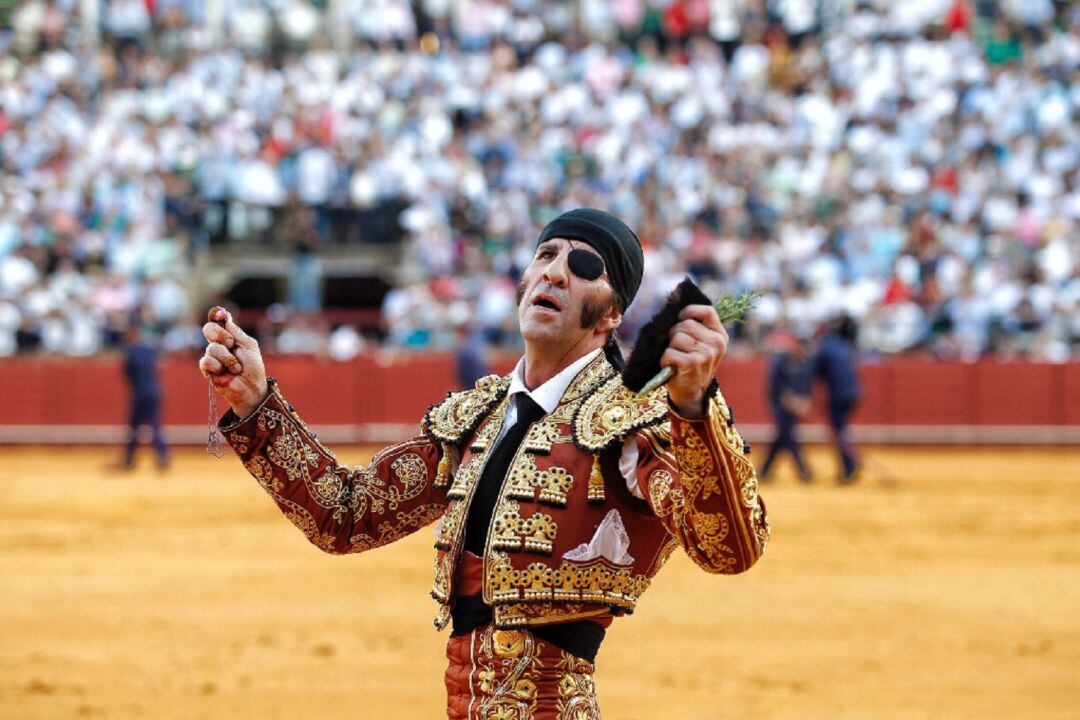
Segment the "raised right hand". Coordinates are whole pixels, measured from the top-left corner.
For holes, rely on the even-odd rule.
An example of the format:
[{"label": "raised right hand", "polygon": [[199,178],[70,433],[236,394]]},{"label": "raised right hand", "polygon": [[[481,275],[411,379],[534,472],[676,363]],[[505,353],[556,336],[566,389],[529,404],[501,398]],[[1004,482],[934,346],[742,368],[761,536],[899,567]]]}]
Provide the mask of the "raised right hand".
[{"label": "raised right hand", "polygon": [[215,391],[228,403],[239,418],[245,418],[253,412],[267,395],[268,391],[265,368],[257,341],[245,333],[234,321],[230,313],[221,307],[214,307],[208,315],[208,321],[202,328],[204,336],[209,343],[199,363],[200,372],[210,380]]}]

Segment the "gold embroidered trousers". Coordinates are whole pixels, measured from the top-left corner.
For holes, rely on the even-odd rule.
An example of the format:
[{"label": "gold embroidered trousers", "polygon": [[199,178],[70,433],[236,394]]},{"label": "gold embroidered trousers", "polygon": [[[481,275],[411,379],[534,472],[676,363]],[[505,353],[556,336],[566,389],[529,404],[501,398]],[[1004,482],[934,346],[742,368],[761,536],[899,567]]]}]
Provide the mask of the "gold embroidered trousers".
[{"label": "gold embroidered trousers", "polygon": [[451,638],[447,646],[448,666],[445,677],[447,693],[447,715],[450,720],[594,720],[600,718],[592,675],[595,668],[592,664],[536,637],[526,629],[500,630],[490,624],[465,635]]}]

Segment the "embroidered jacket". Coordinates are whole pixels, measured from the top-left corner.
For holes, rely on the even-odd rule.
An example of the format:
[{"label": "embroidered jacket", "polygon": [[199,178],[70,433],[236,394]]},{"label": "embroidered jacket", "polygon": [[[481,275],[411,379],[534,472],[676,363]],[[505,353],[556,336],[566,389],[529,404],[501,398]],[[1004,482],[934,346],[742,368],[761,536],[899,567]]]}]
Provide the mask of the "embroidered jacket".
[{"label": "embroidered jacket", "polygon": [[[752,567],[765,548],[771,531],[747,449],[719,392],[711,394],[707,417],[688,421],[669,411],[663,388],[641,398],[628,391],[602,353],[574,377],[555,410],[531,426],[509,467],[496,504],[484,554],[483,593],[499,627],[536,625],[631,611],[657,572],[678,546],[709,573],[738,573]],[[222,430],[246,468],[312,543],[330,554],[360,552],[395,541],[438,519],[433,596],[440,606],[436,627],[445,627],[455,595],[455,581],[469,505],[508,406],[509,377],[483,377],[472,390],[451,394],[424,415],[421,435],[378,452],[366,468],[344,468],[307,427],[273,381],[265,403],[241,422],[231,412],[222,418]],[[632,438],[638,450],[637,480],[643,499],[631,493],[617,464],[625,441]]]}]

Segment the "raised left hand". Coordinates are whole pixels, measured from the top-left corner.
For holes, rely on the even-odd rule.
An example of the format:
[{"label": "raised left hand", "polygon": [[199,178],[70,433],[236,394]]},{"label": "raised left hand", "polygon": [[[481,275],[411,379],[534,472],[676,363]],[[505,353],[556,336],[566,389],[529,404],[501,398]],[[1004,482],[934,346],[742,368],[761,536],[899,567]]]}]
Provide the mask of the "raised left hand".
[{"label": "raised left hand", "polygon": [[680,312],[679,320],[669,331],[670,344],[660,360],[661,366],[673,366],[677,373],[666,385],[671,406],[680,415],[687,418],[701,418],[706,414],[705,394],[715,375],[716,369],[725,354],[729,338],[714,309],[706,305],[689,305]]}]

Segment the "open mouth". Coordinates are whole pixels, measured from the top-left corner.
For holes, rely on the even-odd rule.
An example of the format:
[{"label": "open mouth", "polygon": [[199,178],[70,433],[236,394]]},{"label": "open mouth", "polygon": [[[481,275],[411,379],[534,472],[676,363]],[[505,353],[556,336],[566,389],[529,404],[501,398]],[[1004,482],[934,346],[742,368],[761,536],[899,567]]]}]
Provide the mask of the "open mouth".
[{"label": "open mouth", "polygon": [[541,295],[534,299],[532,305],[541,307],[558,312],[561,309],[557,303],[549,297]]}]

